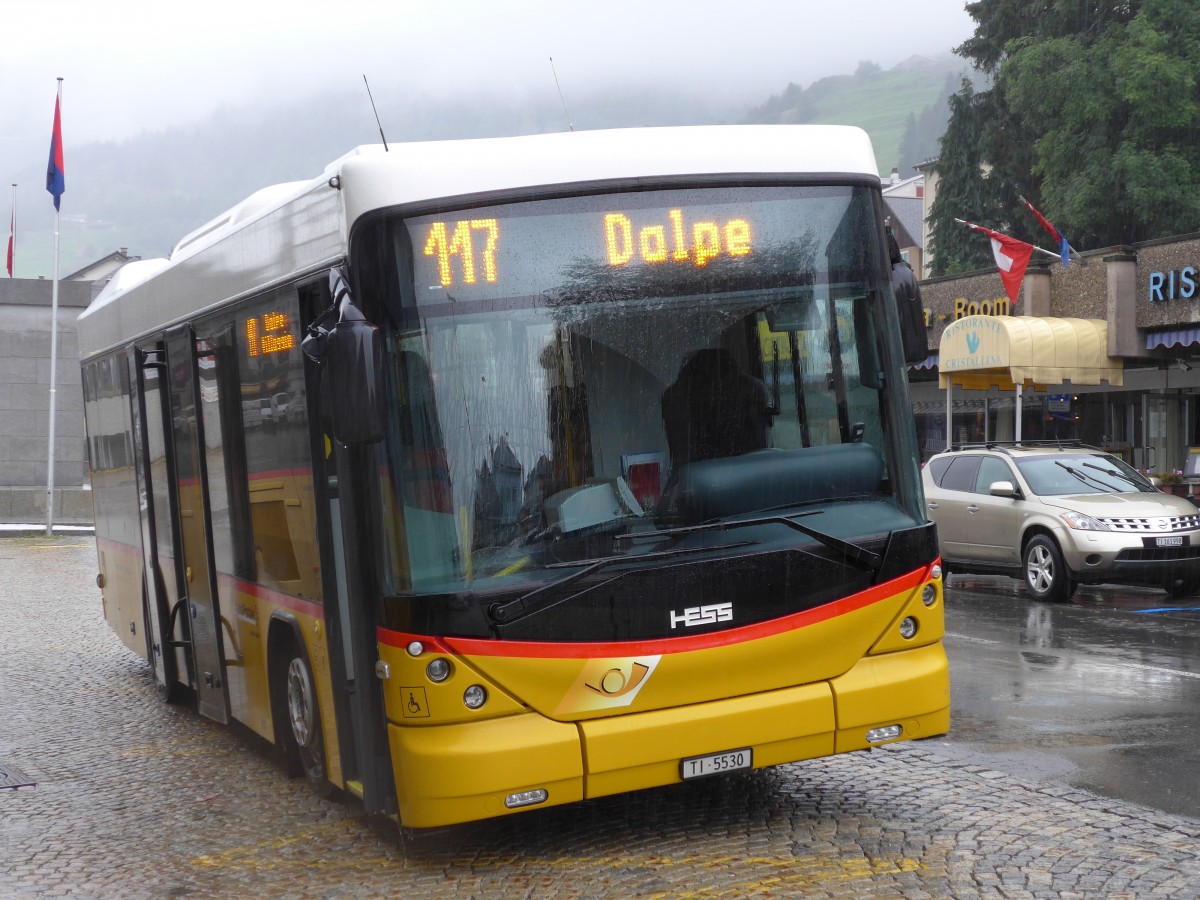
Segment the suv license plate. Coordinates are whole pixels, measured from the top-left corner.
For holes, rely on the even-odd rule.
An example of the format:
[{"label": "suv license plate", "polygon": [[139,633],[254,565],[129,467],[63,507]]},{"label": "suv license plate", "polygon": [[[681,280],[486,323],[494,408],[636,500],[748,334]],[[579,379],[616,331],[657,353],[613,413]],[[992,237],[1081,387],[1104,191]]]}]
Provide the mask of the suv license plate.
[{"label": "suv license plate", "polygon": [[750,748],[711,754],[683,759],[680,764],[681,774],[682,779],[686,780],[735,770],[752,768],[752,752]]},{"label": "suv license plate", "polygon": [[1179,546],[1183,545],[1183,536],[1172,536],[1170,537],[1160,537],[1156,538],[1155,545],[1160,547]]}]

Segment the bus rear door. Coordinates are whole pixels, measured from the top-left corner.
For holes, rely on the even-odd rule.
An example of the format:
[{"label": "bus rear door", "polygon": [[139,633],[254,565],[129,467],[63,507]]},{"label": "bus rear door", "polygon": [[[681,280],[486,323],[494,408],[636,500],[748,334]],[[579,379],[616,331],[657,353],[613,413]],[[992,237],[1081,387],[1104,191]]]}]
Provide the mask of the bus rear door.
[{"label": "bus rear door", "polygon": [[[144,555],[146,559],[150,628],[163,645],[163,657],[174,656],[173,648],[179,649],[200,713],[223,724],[229,721],[230,703],[224,676],[224,657],[220,631],[221,621],[213,562],[211,525],[208,510],[208,491],[202,424],[197,417],[198,393],[196,341],[189,325],[168,330],[162,339],[142,342],[135,349],[137,372],[134,403],[142,425],[142,449],[138,455],[140,488],[145,499],[141,509]],[[155,668],[156,679],[168,675],[180,662],[176,657]]]}]

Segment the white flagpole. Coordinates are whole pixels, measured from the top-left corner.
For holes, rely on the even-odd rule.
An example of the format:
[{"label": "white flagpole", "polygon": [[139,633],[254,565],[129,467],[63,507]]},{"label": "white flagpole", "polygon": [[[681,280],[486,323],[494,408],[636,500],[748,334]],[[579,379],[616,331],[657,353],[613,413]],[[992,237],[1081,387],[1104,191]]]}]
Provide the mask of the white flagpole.
[{"label": "white flagpole", "polygon": [[[55,442],[57,351],[57,318],[59,282],[60,212],[56,205],[54,225],[54,249],[52,299],[51,344],[48,443],[47,513],[46,536],[52,536],[54,511],[53,493],[55,482]],[[57,107],[61,115],[62,77],[58,77]]]},{"label": "white flagpole", "polygon": [[9,273],[10,277],[15,277],[16,259],[15,219],[16,196],[17,184],[12,182],[12,201],[10,223],[10,235],[12,255],[12,271]]}]

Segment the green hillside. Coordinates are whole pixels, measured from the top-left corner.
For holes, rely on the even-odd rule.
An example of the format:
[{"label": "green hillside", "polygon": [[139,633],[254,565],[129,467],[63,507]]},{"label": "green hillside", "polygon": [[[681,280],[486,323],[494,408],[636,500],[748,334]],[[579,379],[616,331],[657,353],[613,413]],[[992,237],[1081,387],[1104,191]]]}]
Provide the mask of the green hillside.
[{"label": "green hillside", "polygon": [[[967,66],[962,60],[952,57],[939,59],[915,58],[884,72],[869,64],[861,64],[857,74],[827,77],[802,90],[794,84],[750,112],[744,121],[756,123],[804,123],[854,125],[864,128],[872,138],[880,173],[885,175],[901,163],[901,147],[910,115],[920,121],[921,114],[940,100],[948,85],[954,91]],[[941,132],[940,126],[935,134],[915,135],[926,148],[925,157],[936,155],[937,140]],[[907,164],[900,174],[903,179],[915,174]]]}]

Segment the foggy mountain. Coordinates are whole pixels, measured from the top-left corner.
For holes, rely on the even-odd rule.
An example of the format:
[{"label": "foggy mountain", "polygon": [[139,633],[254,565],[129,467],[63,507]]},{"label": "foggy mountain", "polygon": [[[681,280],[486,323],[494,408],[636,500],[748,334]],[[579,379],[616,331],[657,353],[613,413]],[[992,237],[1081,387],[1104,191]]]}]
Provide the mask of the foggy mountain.
[{"label": "foggy mountain", "polygon": [[[67,189],[62,201],[60,272],[63,276],[122,247],[140,257],[167,256],[180,238],[258,189],[274,183],[315,178],[329,162],[358,145],[381,141],[365,89],[326,92],[268,108],[223,108],[189,127],[142,134],[120,142],[72,145],[65,126]],[[937,141],[945,124],[944,93],[956,88],[964,62],[951,57],[935,60],[914,58],[885,72],[872,63],[862,63],[855,74],[822,79],[803,89],[794,84],[757,106],[668,90],[651,92],[617,88],[566,97],[575,129],[750,122],[807,122],[861,125],[871,134],[882,173],[899,164],[902,144],[914,162],[936,155]],[[510,135],[567,130],[567,115],[557,94],[495,96],[482,92],[470,97],[406,96],[402,90],[371,85],[388,142]],[[44,188],[43,150],[28,168],[19,172],[17,277],[51,276],[53,259],[53,206]]]}]

